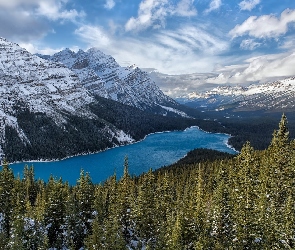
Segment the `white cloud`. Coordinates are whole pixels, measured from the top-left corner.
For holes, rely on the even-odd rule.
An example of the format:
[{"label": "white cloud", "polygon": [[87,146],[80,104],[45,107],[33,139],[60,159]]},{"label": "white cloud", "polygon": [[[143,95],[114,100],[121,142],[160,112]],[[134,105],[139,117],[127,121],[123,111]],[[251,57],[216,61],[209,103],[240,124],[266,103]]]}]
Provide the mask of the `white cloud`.
[{"label": "white cloud", "polygon": [[0,32],[1,36],[13,41],[18,42],[23,41],[27,41],[44,37],[47,33],[52,30],[45,24],[44,20],[38,20],[30,15],[29,15],[24,11],[13,10],[9,11],[0,8],[0,23],[6,25],[0,25]]},{"label": "white cloud", "polygon": [[168,30],[162,31],[158,30],[155,34],[149,37],[141,37],[137,36],[131,37],[115,37],[109,32],[99,27],[89,26],[83,26],[76,30],[76,34],[91,47],[97,47],[105,53],[114,56],[119,64],[126,66],[126,60],[128,64],[135,64],[142,68],[155,68],[161,72],[172,74],[177,74],[195,72],[205,72],[212,71],[213,66],[217,60],[217,55],[228,48],[228,43],[200,28],[187,25],[175,30]]},{"label": "white cloud", "polygon": [[10,1],[0,0],[0,9],[4,9],[8,12],[13,12],[26,13],[32,17],[36,18],[36,15],[41,15],[53,20],[73,20],[78,17],[82,17],[86,14],[83,12],[79,12],[75,9],[66,10],[66,4],[69,0],[8,0]]},{"label": "white cloud", "polygon": [[83,17],[86,13],[80,12],[74,9],[67,9],[67,0],[8,0],[10,1],[0,0],[0,23],[4,24],[6,25],[0,25],[0,35],[16,42],[26,42],[42,38],[47,34],[53,30],[47,20],[56,21],[63,21],[67,20],[74,21],[79,17]]},{"label": "white cloud", "polygon": [[247,40],[243,40],[240,45],[240,48],[244,50],[253,50],[261,46],[261,43],[256,42],[252,39],[245,39]]},{"label": "white cloud", "polygon": [[64,1],[61,0],[57,1],[48,1],[43,0],[38,2],[37,15],[41,15],[53,20],[58,20],[60,19],[65,20],[69,20],[74,21],[76,18],[85,16],[85,14],[82,10],[82,12],[78,12],[78,11],[74,9],[68,10],[64,9]]},{"label": "white cloud", "polygon": [[289,25],[295,22],[295,10],[287,9],[282,12],[279,18],[273,15],[264,15],[259,17],[255,16],[250,17],[240,25],[236,25],[234,29],[232,29],[229,33],[233,38],[245,35],[249,35],[256,38],[274,38],[278,37],[287,33]]},{"label": "white cloud", "polygon": [[169,0],[144,0],[139,4],[138,16],[130,18],[125,25],[125,31],[139,30],[143,30],[150,27],[157,28],[165,27],[165,21],[168,16],[178,16],[189,17],[197,15],[197,11],[193,5],[194,0],[180,0],[177,5],[173,5]]},{"label": "white cloud", "polygon": [[37,0],[26,0],[28,1],[22,0],[11,0],[7,1],[5,0],[1,0],[0,3],[1,8],[8,8],[12,9],[18,7],[22,5],[24,6],[28,6],[36,4],[38,4],[39,1]]},{"label": "white cloud", "polygon": [[279,48],[287,50],[291,50],[295,51],[295,36],[293,35],[291,36],[285,37],[282,43],[279,47]]},{"label": "white cloud", "polygon": [[140,4],[138,12],[138,16],[137,18],[131,17],[128,21],[125,26],[126,31],[137,30],[145,29],[153,25],[155,27],[161,27],[165,25],[165,18],[168,14],[170,12],[169,1],[167,0],[145,0],[140,3]]},{"label": "white cloud", "polygon": [[44,55],[53,55],[53,54],[58,52],[64,49],[64,48],[53,49],[48,47],[43,48],[41,49],[37,47],[31,43],[19,43],[20,47],[24,48],[28,51],[33,54],[37,54],[38,53]]},{"label": "white cloud", "polygon": [[115,1],[113,0],[106,0],[106,2],[104,6],[105,8],[110,10],[110,9],[114,8],[115,4]]},{"label": "white cloud", "polygon": [[210,3],[210,4],[209,8],[204,11],[205,14],[207,14],[211,12],[220,8],[222,4],[222,1],[220,0],[212,0]]},{"label": "white cloud", "polygon": [[106,48],[109,46],[111,46],[112,41],[108,34],[100,27],[96,26],[86,25],[87,26],[82,26],[78,29],[75,30],[75,34],[77,35],[85,41],[91,44],[92,45],[99,45],[99,47]]},{"label": "white cloud", "polygon": [[177,5],[175,9],[175,13],[180,16],[187,16],[185,17],[193,16],[197,15],[197,11],[195,7],[193,6],[194,0],[181,0]]},{"label": "white cloud", "polygon": [[260,2],[260,0],[243,0],[243,1],[239,3],[239,6],[241,10],[246,10],[250,11],[256,7]]},{"label": "white cloud", "polygon": [[293,65],[295,64],[295,52],[291,53],[274,54],[275,55],[267,55],[255,57],[245,60],[244,64],[240,65],[236,65],[233,67],[224,67],[218,70],[219,74],[218,77],[208,79],[205,81],[209,83],[228,84],[230,83],[235,84],[243,84],[257,82],[264,82],[282,78],[295,75],[295,69]]}]

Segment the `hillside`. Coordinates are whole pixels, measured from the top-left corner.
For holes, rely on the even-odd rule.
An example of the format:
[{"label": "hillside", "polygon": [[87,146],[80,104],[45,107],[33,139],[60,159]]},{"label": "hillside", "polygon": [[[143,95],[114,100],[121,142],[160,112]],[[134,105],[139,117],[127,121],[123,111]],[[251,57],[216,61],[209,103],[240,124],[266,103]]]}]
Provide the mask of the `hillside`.
[{"label": "hillside", "polygon": [[220,86],[204,92],[196,93],[198,92],[193,92],[185,97],[177,99],[182,103],[192,107],[201,107],[205,110],[228,110],[236,112],[245,111],[283,112],[294,111],[295,107],[295,103],[294,99],[295,95],[295,78],[293,77],[282,80],[258,85],[254,84],[247,87],[233,86]]},{"label": "hillside", "polygon": [[284,114],[267,150],[255,151],[248,142],[243,147],[240,154],[234,157],[223,155],[215,155],[222,160],[206,161],[200,160],[208,151],[200,151],[198,158],[199,163],[183,162],[176,166],[155,172],[150,171],[138,177],[131,177],[128,172],[128,157],[124,162],[124,175],[118,180],[114,174],[103,184],[92,184],[90,175],[82,170],[76,185],[71,186],[50,176],[47,183],[34,180],[34,169],[25,166],[23,179],[15,178],[7,163],[4,163],[0,176],[1,187],[0,192],[0,249],[27,249],[127,249],[131,250],[158,249],[169,250],[178,249],[292,249],[295,243],[294,238],[295,193],[294,178],[294,140],[290,140],[286,117]]},{"label": "hillside", "polygon": [[130,106],[136,107],[142,110],[167,116],[176,116],[189,117],[186,113],[177,108],[181,108],[179,104],[171,98],[164,94],[156,84],[150,77],[148,73],[140,69],[134,65],[127,67],[121,67],[112,56],[106,55],[96,48],[92,48],[86,51],[80,50],[76,53],[68,49],[59,52],[47,58],[55,62],[62,63],[74,72],[79,78],[82,84],[90,93],[109,99],[117,101]]},{"label": "hillside", "polygon": [[10,161],[48,159],[58,159],[77,154],[95,152],[119,145],[127,144],[142,138],[149,133],[164,130],[182,129],[195,124],[198,122],[191,119],[177,119],[154,116],[153,114],[148,114],[137,108],[96,96],[84,88],[76,74],[63,64],[46,60],[31,54],[17,45],[1,37],[0,42],[0,150],[1,156],[5,155]]}]

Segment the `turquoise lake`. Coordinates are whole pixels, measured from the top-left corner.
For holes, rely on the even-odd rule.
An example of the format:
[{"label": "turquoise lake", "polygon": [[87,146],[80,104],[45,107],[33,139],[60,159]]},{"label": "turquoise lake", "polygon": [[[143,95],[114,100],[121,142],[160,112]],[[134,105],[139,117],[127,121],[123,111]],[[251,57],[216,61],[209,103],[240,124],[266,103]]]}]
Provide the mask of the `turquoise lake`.
[{"label": "turquoise lake", "polygon": [[226,145],[230,135],[220,134],[208,133],[201,130],[196,127],[192,127],[182,131],[178,131],[158,133],[149,135],[142,141],[129,145],[114,148],[94,154],[77,156],[69,158],[64,160],[48,162],[26,162],[11,164],[10,166],[13,170],[15,175],[22,174],[25,165],[34,166],[36,180],[40,178],[47,181],[50,175],[52,175],[57,178],[62,177],[63,181],[67,181],[71,184],[75,184],[79,176],[81,169],[90,173],[93,183],[98,183],[105,180],[116,172],[118,178],[122,175],[123,171],[124,158],[127,154],[129,162],[129,171],[131,175],[138,175],[149,170],[150,168],[155,169],[171,164],[183,157],[191,150],[197,148],[208,148],[231,153],[237,153]]}]

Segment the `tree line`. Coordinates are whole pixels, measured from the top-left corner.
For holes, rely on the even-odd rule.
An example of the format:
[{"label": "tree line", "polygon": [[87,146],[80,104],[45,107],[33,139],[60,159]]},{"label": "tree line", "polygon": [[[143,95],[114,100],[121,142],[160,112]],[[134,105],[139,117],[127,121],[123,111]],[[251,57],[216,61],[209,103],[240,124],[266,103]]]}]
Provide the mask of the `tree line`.
[{"label": "tree line", "polygon": [[4,161],[0,175],[0,249],[81,249],[152,249],[166,249],[170,250],[191,249],[293,249],[295,240],[295,140],[290,140],[287,124],[287,117],[283,115],[278,129],[274,131],[270,146],[265,150],[257,151],[247,142],[238,155],[221,159],[190,163],[185,162],[177,167],[167,168],[157,172],[150,171],[137,177],[131,176],[128,172],[128,157],[124,163],[124,175],[118,179],[115,174],[102,184],[93,184],[88,173],[82,171],[76,185],[72,186],[62,180],[51,177],[46,183],[42,180],[35,180],[33,167],[25,166],[22,178],[14,176],[8,164]]}]

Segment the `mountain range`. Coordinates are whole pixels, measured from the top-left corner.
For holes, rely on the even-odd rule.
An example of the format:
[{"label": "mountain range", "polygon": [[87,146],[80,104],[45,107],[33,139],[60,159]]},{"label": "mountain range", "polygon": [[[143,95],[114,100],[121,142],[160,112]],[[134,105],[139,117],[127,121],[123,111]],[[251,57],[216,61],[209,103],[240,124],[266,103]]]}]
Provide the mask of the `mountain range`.
[{"label": "mountain range", "polygon": [[192,107],[200,107],[205,110],[215,110],[219,111],[223,110],[240,111],[252,111],[275,112],[283,112],[294,111],[295,107],[295,77],[291,77],[283,80],[271,82],[255,85],[253,84],[247,87],[235,86],[219,86],[205,92],[193,92],[181,98],[176,98],[177,101]]},{"label": "mountain range", "polygon": [[127,105],[139,108],[139,109],[163,115],[167,115],[167,111],[176,113],[176,115],[187,116],[186,114],[176,109],[180,106],[176,101],[163,93],[151,78],[147,72],[142,70],[134,65],[127,67],[122,67],[117,63],[113,57],[106,55],[96,48],[92,48],[86,51],[80,50],[76,52],[66,49],[57,53],[52,56],[40,56],[57,63],[62,63],[75,73],[81,81],[81,83],[91,94],[100,96],[109,99],[114,100]]},{"label": "mountain range", "polygon": [[186,113],[175,108],[181,106],[171,98],[163,94],[147,74],[136,67],[121,68],[112,57],[105,55],[97,49],[91,49],[86,52],[80,51],[76,53],[66,50],[45,59],[30,53],[16,44],[0,37],[0,154],[6,157],[11,161],[39,159],[58,159],[77,154],[95,152],[108,148],[133,142],[142,138],[149,133],[165,130],[182,129],[197,122],[193,119],[178,119],[183,116],[188,117]]}]

